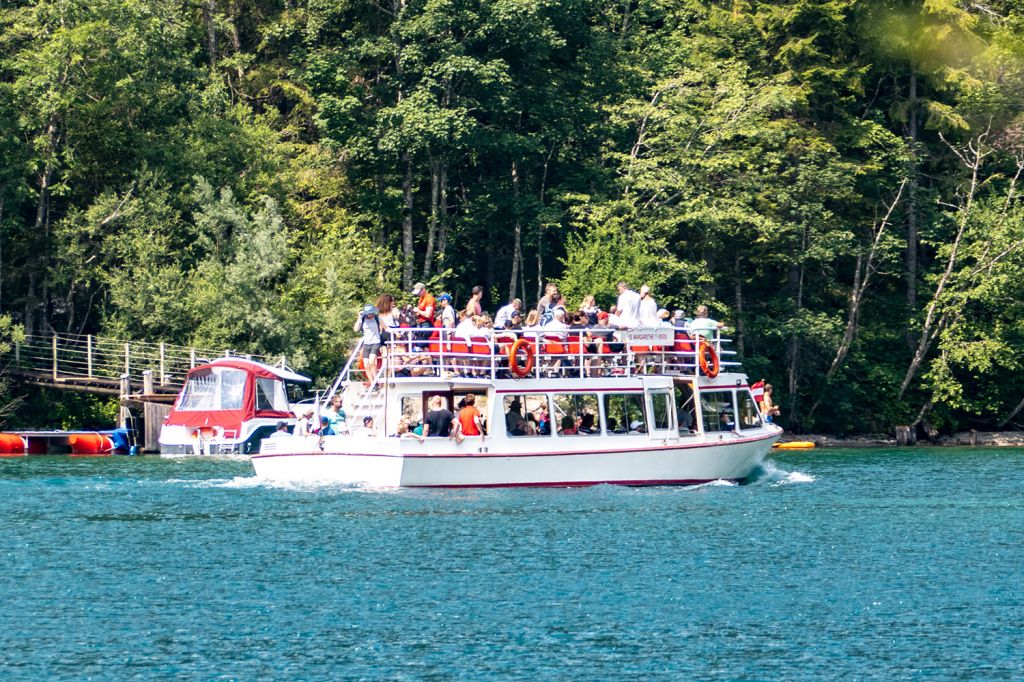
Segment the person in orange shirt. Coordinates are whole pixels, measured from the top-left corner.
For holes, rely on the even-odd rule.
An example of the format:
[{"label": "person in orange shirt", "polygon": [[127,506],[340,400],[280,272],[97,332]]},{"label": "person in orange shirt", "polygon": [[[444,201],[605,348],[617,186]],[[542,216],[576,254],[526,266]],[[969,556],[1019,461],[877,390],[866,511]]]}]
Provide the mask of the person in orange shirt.
[{"label": "person in orange shirt", "polygon": [[423,283],[419,282],[414,285],[412,293],[418,296],[418,303],[415,311],[419,327],[432,327],[433,325],[436,308],[436,303],[435,299],[427,290]]},{"label": "person in orange shirt", "polygon": [[464,398],[463,402],[464,406],[458,413],[459,432],[460,436],[484,436],[482,416],[475,406],[475,394],[467,394]]}]

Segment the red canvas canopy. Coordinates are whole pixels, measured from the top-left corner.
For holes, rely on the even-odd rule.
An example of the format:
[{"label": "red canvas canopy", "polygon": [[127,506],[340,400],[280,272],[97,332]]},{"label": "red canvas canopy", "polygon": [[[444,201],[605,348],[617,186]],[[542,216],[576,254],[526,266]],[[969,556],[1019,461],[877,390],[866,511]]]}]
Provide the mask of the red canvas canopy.
[{"label": "red canvas canopy", "polygon": [[[222,358],[190,370],[181,392],[165,422],[166,425],[178,425],[190,428],[219,428],[226,432],[240,433],[241,423],[257,417],[276,419],[286,419],[293,416],[287,407],[287,398],[284,388],[284,381],[309,382],[308,378],[285,369],[239,358]],[[263,404],[257,410],[257,393],[262,390]],[[258,384],[259,379],[270,380],[275,383]]]}]

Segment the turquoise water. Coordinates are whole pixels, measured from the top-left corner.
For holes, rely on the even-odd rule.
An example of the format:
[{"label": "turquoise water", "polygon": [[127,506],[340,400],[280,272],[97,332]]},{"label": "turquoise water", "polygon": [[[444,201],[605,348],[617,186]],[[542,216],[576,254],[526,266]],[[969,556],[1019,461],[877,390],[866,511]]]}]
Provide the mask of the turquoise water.
[{"label": "turquoise water", "polygon": [[378,492],[273,488],[254,483],[247,462],[186,459],[43,457],[0,461],[0,678],[160,678],[509,679],[1023,679],[1024,670],[1024,450],[918,450],[894,451],[833,450],[776,455],[758,481],[744,486]]}]

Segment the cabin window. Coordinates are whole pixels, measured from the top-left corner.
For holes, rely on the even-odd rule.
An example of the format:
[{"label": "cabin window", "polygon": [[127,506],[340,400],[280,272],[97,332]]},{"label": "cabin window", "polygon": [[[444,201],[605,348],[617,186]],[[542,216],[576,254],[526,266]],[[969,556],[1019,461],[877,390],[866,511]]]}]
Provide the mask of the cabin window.
[{"label": "cabin window", "polygon": [[693,390],[689,384],[682,384],[675,387],[675,397],[677,408],[677,425],[680,433],[688,434],[696,430],[694,414],[695,404]]},{"label": "cabin window", "polygon": [[420,394],[409,396],[402,396],[400,401],[401,409],[401,417],[407,419],[410,425],[414,427],[422,422],[423,418],[423,407],[425,400]]},{"label": "cabin window", "polygon": [[704,432],[726,432],[735,430],[735,420],[732,391],[713,391],[705,392],[701,391],[700,395]]},{"label": "cabin window", "polygon": [[622,435],[632,433],[647,433],[647,427],[644,412],[642,392],[632,393],[606,394],[603,402],[604,406],[605,432],[610,435]]},{"label": "cabin window", "polygon": [[558,394],[554,396],[554,409],[553,426],[557,427],[557,432],[559,436],[600,434],[600,425],[597,394],[575,393],[572,394]]},{"label": "cabin window", "polygon": [[288,399],[283,380],[278,379],[258,377],[256,381],[257,390],[256,393],[256,410],[263,411],[263,410],[289,412]]},{"label": "cabin window", "polygon": [[673,394],[667,391],[660,391],[652,392],[650,396],[650,413],[651,429],[660,431],[670,429],[672,425],[671,420],[671,416],[674,409]]},{"label": "cabin window", "polygon": [[759,428],[762,426],[762,422],[759,411],[749,391],[737,391],[737,401],[738,409],[740,430],[746,430]]},{"label": "cabin window", "polygon": [[551,419],[548,402],[548,396],[544,394],[516,394],[504,396],[503,405],[506,433],[510,436],[515,437],[551,435]]},{"label": "cabin window", "polygon": [[177,409],[181,411],[197,411],[239,409],[243,408],[245,386],[248,374],[243,370],[215,367],[206,372],[194,375],[188,379],[182,393]]}]

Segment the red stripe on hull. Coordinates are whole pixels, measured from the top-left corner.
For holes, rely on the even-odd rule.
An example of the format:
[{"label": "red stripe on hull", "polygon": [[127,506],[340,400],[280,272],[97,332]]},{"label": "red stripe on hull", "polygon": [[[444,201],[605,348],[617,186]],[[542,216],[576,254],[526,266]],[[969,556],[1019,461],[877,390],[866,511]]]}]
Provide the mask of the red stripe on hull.
[{"label": "red stripe on hull", "polygon": [[597,485],[616,485],[640,487],[645,486],[688,486],[704,484],[719,480],[723,480],[737,483],[737,479],[678,480],[674,479],[667,480],[627,480],[605,481],[561,482],[486,483],[474,484],[442,485],[408,485],[402,487],[417,488],[460,489],[465,488],[501,488],[524,487],[591,487]]}]

